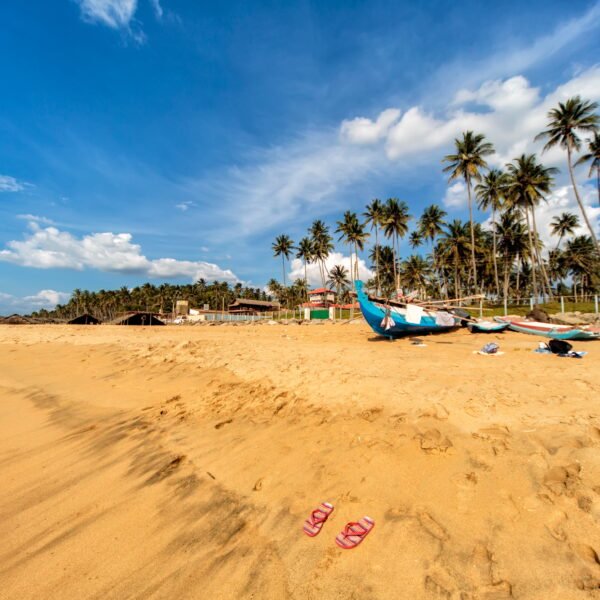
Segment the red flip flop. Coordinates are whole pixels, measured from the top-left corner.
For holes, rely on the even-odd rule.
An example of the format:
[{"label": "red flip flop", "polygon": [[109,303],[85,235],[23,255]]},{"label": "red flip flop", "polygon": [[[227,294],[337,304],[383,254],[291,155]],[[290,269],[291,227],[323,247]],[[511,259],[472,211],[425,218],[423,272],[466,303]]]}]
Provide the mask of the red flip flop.
[{"label": "red flip flop", "polygon": [[310,516],[305,522],[303,528],[304,531],[308,536],[313,537],[319,534],[322,527],[334,509],[333,505],[327,502],[323,502],[317,509],[312,512]]},{"label": "red flip flop", "polygon": [[347,524],[343,531],[339,533],[335,540],[338,546],[344,549],[352,549],[359,545],[376,524],[370,517],[365,516],[358,522],[351,522]]}]

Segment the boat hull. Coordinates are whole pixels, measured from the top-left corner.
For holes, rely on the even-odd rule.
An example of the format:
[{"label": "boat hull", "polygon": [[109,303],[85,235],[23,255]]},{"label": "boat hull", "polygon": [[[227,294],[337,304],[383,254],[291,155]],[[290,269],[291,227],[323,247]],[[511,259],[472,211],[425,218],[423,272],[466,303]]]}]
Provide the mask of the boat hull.
[{"label": "boat hull", "polygon": [[510,329],[517,332],[540,336],[552,339],[565,340],[585,340],[600,339],[600,335],[597,333],[577,328],[552,324],[522,321],[506,321],[497,316],[496,321],[504,323],[508,323]]},{"label": "boat hull", "polygon": [[503,323],[498,322],[494,323],[486,323],[485,325],[477,323],[468,323],[467,327],[468,327],[471,333],[499,333],[504,331],[509,328],[510,324],[508,323]]},{"label": "boat hull", "polygon": [[[356,281],[356,286],[358,299],[361,311],[365,319],[373,331],[379,335],[385,337],[392,339],[409,335],[418,335],[430,333],[439,333],[453,330],[461,325],[454,320],[453,324],[448,326],[436,324],[436,318],[428,314],[424,314],[421,318],[421,322],[418,324],[407,322],[403,314],[396,307],[388,307],[370,300],[364,291],[362,282]],[[393,323],[390,327],[383,324],[386,317],[391,317]]]}]

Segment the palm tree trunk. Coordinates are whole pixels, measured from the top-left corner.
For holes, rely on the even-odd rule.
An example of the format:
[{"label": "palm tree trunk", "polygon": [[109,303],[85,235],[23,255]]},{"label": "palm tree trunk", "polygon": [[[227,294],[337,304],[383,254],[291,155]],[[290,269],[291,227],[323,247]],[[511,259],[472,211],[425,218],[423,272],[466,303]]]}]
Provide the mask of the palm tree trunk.
[{"label": "palm tree trunk", "polygon": [[283,253],[282,255],[282,264],[283,282],[285,288],[286,286],[285,267],[285,257]]},{"label": "palm tree trunk", "polygon": [[[380,293],[380,287],[379,264],[379,259],[378,236],[378,228],[379,227],[375,226],[375,247],[376,269],[376,278],[377,294],[379,297]],[[600,192],[600,187],[599,188],[599,194]],[[600,186],[600,182],[599,185]]]},{"label": "palm tree trunk", "polygon": [[496,289],[498,297],[500,296],[500,291],[498,271],[497,262],[497,242],[495,226],[495,208],[492,211],[492,223],[493,245],[493,260],[494,270]]},{"label": "palm tree trunk", "polygon": [[473,288],[476,293],[477,287],[477,276],[475,256],[475,239],[473,219],[472,210],[471,187],[470,177],[466,177],[468,196],[468,203],[470,224],[471,244],[471,256],[472,260],[473,280]]},{"label": "palm tree trunk", "polygon": [[517,303],[520,299],[520,272],[521,260],[520,253],[517,252],[516,261],[517,270],[516,281],[516,288],[515,293],[516,291]]},{"label": "palm tree trunk", "polygon": [[[545,286],[546,286],[548,297],[551,298],[552,296],[552,291],[550,281],[546,271],[544,263],[540,251],[539,253],[537,242],[536,245],[536,254],[538,262],[540,266],[541,271]],[[536,222],[535,215],[535,210],[533,206],[531,207],[532,217],[532,221],[533,229],[536,241],[539,239]]]},{"label": "palm tree trunk", "polygon": [[600,163],[597,167],[597,185],[598,197],[599,207],[600,205]]},{"label": "palm tree trunk", "polygon": [[534,299],[535,297],[535,305],[537,305],[538,299],[538,293],[536,273],[536,264],[535,266],[536,251],[534,247],[529,216],[529,212],[527,208],[525,208],[525,212],[527,224],[528,236],[530,251],[530,257],[532,276]]},{"label": "palm tree trunk", "polygon": [[305,294],[306,300],[308,303],[308,290],[307,271],[307,263],[306,259],[304,259],[304,263],[305,285]]},{"label": "palm tree trunk", "polygon": [[574,192],[580,209],[585,222],[590,232],[591,237],[598,251],[600,252],[600,246],[597,239],[593,228],[590,222],[586,211],[581,200],[574,176],[571,157],[571,146],[567,146],[568,167],[571,181]]}]

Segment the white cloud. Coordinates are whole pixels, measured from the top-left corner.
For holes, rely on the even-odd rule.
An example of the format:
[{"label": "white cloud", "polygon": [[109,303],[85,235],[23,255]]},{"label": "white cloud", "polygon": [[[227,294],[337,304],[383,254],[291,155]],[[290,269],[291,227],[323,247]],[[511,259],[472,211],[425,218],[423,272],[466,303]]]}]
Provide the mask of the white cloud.
[{"label": "white cloud", "polygon": [[192,280],[203,278],[211,280],[238,281],[236,276],[231,270],[224,270],[214,264],[201,261],[185,261],[168,258],[149,259],[142,254],[140,245],[132,243],[132,235],[128,233],[115,234],[108,232],[91,234],[78,238],[69,233],[51,226],[43,228],[34,222],[29,222],[30,233],[21,241],[11,241],[6,244],[7,248],[0,251],[0,260],[24,266],[36,268],[95,269],[102,271],[144,274],[152,278],[188,278]]},{"label": "white cloud", "polygon": [[468,206],[468,201],[466,185],[463,181],[456,181],[455,183],[449,186],[443,199],[443,204],[448,208],[464,208]]},{"label": "white cloud", "polygon": [[0,175],[0,192],[17,192],[23,190],[25,185],[13,177],[5,175]]},{"label": "white cloud", "polygon": [[183,202],[176,204],[175,207],[180,210],[184,212],[188,210],[191,206],[194,206],[194,203],[191,201],[183,201]]},{"label": "white cloud", "polygon": [[57,304],[66,302],[70,297],[70,293],[46,289],[40,291],[35,294],[22,297],[18,297],[11,294],[0,292],[0,314],[5,314],[16,312],[27,313],[44,308],[47,309],[53,309]]},{"label": "white cloud", "polygon": [[401,113],[400,109],[390,108],[381,112],[375,122],[367,118],[359,117],[349,120],[344,120],[341,125],[340,134],[343,139],[351,143],[360,144],[368,144],[376,142],[386,135],[389,129],[398,119]]},{"label": "white cloud", "polygon": [[77,0],[80,6],[82,16],[86,21],[101,23],[115,29],[128,28],[130,22],[137,9],[137,0]]},{"label": "white cloud", "polygon": [[[581,73],[543,97],[538,88],[532,87],[525,77],[517,76],[504,80],[487,81],[474,90],[466,89],[459,90],[454,99],[441,114],[429,113],[423,106],[414,106],[405,111],[401,118],[391,126],[382,140],[389,160],[401,159],[405,162],[435,153],[436,157],[446,148],[450,148],[452,141],[464,131],[471,130],[482,133],[494,144],[497,153],[489,158],[489,162],[494,165],[502,166],[523,152],[541,152],[543,142],[534,142],[534,137],[545,127],[548,110],[560,100],[579,94],[593,101],[600,101],[600,66],[595,66]],[[543,155],[544,164],[563,165],[566,157],[559,147]],[[362,141],[355,142],[350,138],[346,138],[348,142],[362,143]]]},{"label": "white cloud", "polygon": [[163,14],[163,10],[159,0],[150,0],[150,2],[152,6],[156,16],[159,20],[162,18]]},{"label": "white cloud", "polygon": [[51,219],[47,218],[47,217],[29,214],[17,214],[16,218],[30,222],[38,223],[43,224],[49,225],[53,225],[55,223]]},{"label": "white cloud", "polygon": [[[328,257],[326,261],[327,270],[331,270],[336,265],[341,265],[346,268],[351,280],[350,257],[344,255],[340,252],[332,252]],[[302,260],[296,258],[291,261],[289,274],[287,276],[290,282],[304,278],[304,264]],[[311,263],[307,265],[307,277],[309,285],[315,287],[322,286],[322,283],[319,266],[315,263]],[[359,257],[359,276],[361,280],[366,280],[374,276],[373,272],[368,268],[364,260]]]},{"label": "white cloud", "polygon": [[[548,197],[546,202],[542,202],[536,210],[536,221],[538,232],[547,249],[555,248],[558,239],[551,235],[551,221],[564,212],[572,213],[578,216],[580,225],[575,231],[574,235],[589,235],[589,231],[585,224],[578,205],[574,197],[571,185],[557,187]],[[597,201],[597,190],[591,185],[579,186],[579,191],[588,216],[598,236],[600,233],[600,208]]]}]

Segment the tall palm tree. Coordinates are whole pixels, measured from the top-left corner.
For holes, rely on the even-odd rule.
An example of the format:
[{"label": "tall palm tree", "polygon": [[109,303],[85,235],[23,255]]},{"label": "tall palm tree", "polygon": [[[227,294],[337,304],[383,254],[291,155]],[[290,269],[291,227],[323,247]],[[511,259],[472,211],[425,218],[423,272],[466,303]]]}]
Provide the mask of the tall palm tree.
[{"label": "tall palm tree", "polygon": [[335,288],[337,295],[338,299],[341,297],[343,289],[349,286],[351,282],[348,277],[348,270],[342,265],[334,265],[330,271],[329,276],[328,283],[331,289]]},{"label": "tall palm tree", "polygon": [[559,216],[555,216],[551,223],[551,231],[553,235],[559,236],[559,239],[556,248],[558,250],[564,236],[567,235],[573,235],[574,231],[579,225],[579,220],[576,214],[564,212]]},{"label": "tall palm tree", "polygon": [[[514,207],[522,211],[526,218],[532,266],[532,273],[533,291],[537,303],[538,292],[535,261],[537,261],[548,289],[550,285],[539,250],[539,237],[535,221],[535,208],[551,189],[553,182],[553,174],[557,172],[556,168],[544,166],[538,163],[535,154],[527,155],[523,154],[507,165],[508,182],[507,187],[507,201]],[[547,292],[551,295],[551,288]]]},{"label": "tall palm tree", "polygon": [[[376,268],[378,271],[378,278],[381,288],[381,293],[388,297],[390,297],[395,288],[396,276],[396,267],[394,266],[395,256],[393,249],[386,245],[373,248],[369,257],[372,263],[371,268]],[[379,259],[378,265],[374,265],[376,257]]]},{"label": "tall palm tree", "polygon": [[325,287],[327,270],[326,261],[330,253],[333,249],[333,240],[329,232],[329,227],[321,220],[315,220],[312,224],[309,230],[313,246],[313,256],[319,264],[320,273],[323,287]]},{"label": "tall palm tree", "polygon": [[574,294],[576,298],[576,286],[578,281],[580,285],[580,291],[583,293],[586,286],[589,286],[595,274],[597,274],[600,266],[598,256],[593,252],[594,246],[592,239],[588,236],[577,236],[567,241],[565,249],[563,254],[565,266],[573,276]]},{"label": "tall palm tree", "polygon": [[471,130],[463,133],[462,139],[454,139],[456,154],[446,155],[442,162],[449,163],[442,171],[450,173],[449,181],[461,178],[465,181],[467,188],[469,215],[471,234],[471,258],[474,289],[477,289],[477,271],[475,257],[475,240],[471,194],[472,182],[480,180],[481,176],[481,170],[488,167],[484,157],[494,153],[493,144],[486,142],[484,134],[474,134]]},{"label": "tall palm tree", "polygon": [[450,266],[453,270],[454,291],[457,298],[461,297],[461,278],[463,266],[468,263],[471,252],[471,240],[469,232],[469,224],[456,219],[450,223],[448,223],[441,236],[436,252],[443,264]]},{"label": "tall palm tree", "polygon": [[[429,241],[432,247],[432,253],[433,265],[434,271],[438,267],[435,249],[435,240],[443,231],[444,219],[448,214],[434,203],[424,209],[418,223],[418,228],[423,239]],[[441,269],[442,280],[445,279],[444,271]],[[442,284],[438,286],[442,292]],[[445,288],[445,280],[444,282],[444,290]]]},{"label": "tall palm tree", "polygon": [[[365,231],[364,226],[358,219],[357,214],[351,211],[346,211],[343,216],[343,220],[337,222],[337,226],[336,233],[341,233],[339,240],[347,244],[351,247],[350,261],[351,267],[350,269],[353,280],[358,279],[358,251],[364,249],[364,244],[369,234]],[[355,256],[354,269],[353,266],[353,253]]]},{"label": "tall palm tree", "polygon": [[[307,274],[307,266],[313,259],[313,241],[308,237],[303,237],[298,244],[297,249],[296,258],[303,260],[304,270],[304,281],[308,283]],[[308,289],[307,292],[308,295]]]},{"label": "tall palm tree", "polygon": [[272,245],[273,252],[275,257],[281,256],[282,260],[283,283],[284,287],[286,286],[285,265],[285,261],[289,259],[293,249],[294,249],[293,242],[289,236],[283,234],[276,237],[275,241]]},{"label": "tall palm tree", "polygon": [[575,165],[583,164],[590,161],[590,168],[588,177],[592,177],[593,170],[596,169],[596,173],[598,197],[599,205],[600,203],[600,135],[595,131],[593,139],[588,140],[588,152],[580,157],[576,162]]},{"label": "tall palm tree", "polygon": [[397,265],[399,261],[399,240],[405,236],[408,232],[408,221],[412,218],[409,213],[408,205],[403,201],[401,201],[396,198],[389,198],[385,203],[384,232],[387,238],[391,238],[394,255],[393,268],[394,266],[394,275],[396,290],[399,288],[399,282]]},{"label": "tall palm tree", "polygon": [[375,230],[375,266],[377,286],[377,293],[380,294],[379,273],[378,263],[379,265],[378,252],[379,245],[378,238],[378,229],[384,225],[385,215],[385,207],[379,199],[374,199],[371,203],[366,206],[366,210],[363,214],[366,220],[365,225],[371,225],[371,230]]},{"label": "tall palm tree", "polygon": [[503,294],[504,298],[507,299],[509,290],[510,274],[516,261],[518,269],[521,257],[528,257],[528,247],[527,232],[520,211],[512,210],[505,210],[500,215],[499,219],[494,223],[494,227],[498,240],[498,249],[503,257],[503,269],[504,273]]},{"label": "tall palm tree", "polygon": [[[481,182],[475,187],[475,191],[478,202],[478,209],[485,210],[491,209],[491,214],[492,224],[495,222],[496,212],[501,210],[507,186],[507,179],[505,174],[501,171],[497,169],[491,169],[483,178]],[[493,248],[492,253],[496,290],[499,297],[500,291],[497,263],[497,243],[495,230],[492,225],[492,238]]]},{"label": "tall palm tree", "polygon": [[563,103],[559,102],[558,107],[550,110],[547,115],[548,119],[547,129],[538,134],[535,139],[547,138],[548,140],[544,147],[544,151],[558,145],[567,151],[567,163],[570,177],[575,196],[584,220],[589,230],[596,249],[600,252],[600,247],[593,228],[581,199],[574,175],[572,160],[573,151],[579,151],[581,146],[581,140],[577,134],[577,131],[596,133],[600,124],[600,117],[593,112],[598,108],[598,103],[583,100],[578,95]]}]

